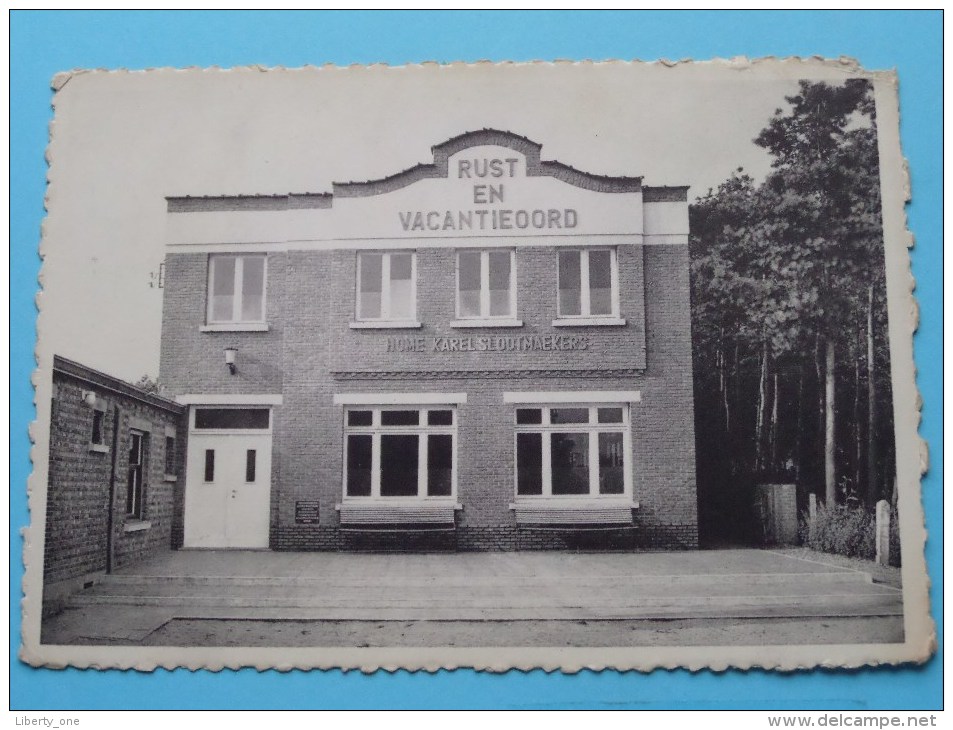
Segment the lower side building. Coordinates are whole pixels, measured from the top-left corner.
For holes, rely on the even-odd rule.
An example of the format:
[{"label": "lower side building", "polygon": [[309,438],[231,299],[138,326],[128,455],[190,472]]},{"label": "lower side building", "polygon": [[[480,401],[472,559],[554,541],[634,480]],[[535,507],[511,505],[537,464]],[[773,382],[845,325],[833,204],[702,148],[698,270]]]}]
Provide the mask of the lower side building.
[{"label": "lower side building", "polygon": [[110,572],[173,546],[173,523],[181,519],[181,473],[186,408],[172,401],[144,391],[114,377],[57,355],[53,361],[48,480],[46,495],[44,559],[44,608],[55,609],[57,602]]}]

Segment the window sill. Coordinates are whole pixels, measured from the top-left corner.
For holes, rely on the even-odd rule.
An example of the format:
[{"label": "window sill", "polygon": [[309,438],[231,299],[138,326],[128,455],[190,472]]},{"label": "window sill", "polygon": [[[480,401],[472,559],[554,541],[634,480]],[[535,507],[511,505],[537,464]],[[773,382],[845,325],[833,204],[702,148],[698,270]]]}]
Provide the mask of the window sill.
[{"label": "window sill", "polygon": [[177,475],[173,474],[165,474],[163,480],[166,482],[176,482],[177,480]]},{"label": "window sill", "polygon": [[137,520],[133,519],[128,521],[124,524],[123,529],[124,533],[138,532],[147,530],[151,528],[151,522],[142,520]]},{"label": "window sill", "polygon": [[353,321],[348,324],[351,329],[418,329],[423,326],[419,321],[413,320],[394,320],[392,321],[383,320],[379,321]]},{"label": "window sill", "polygon": [[567,525],[582,524],[608,525],[612,524],[629,525],[633,523],[632,511],[639,508],[639,503],[628,498],[606,497],[599,498],[541,497],[527,497],[510,504],[509,508],[514,511],[517,524]]},{"label": "window sill", "polygon": [[347,498],[341,503],[336,505],[336,509],[339,513],[342,526],[397,524],[453,524],[455,520],[455,512],[464,508],[452,498]]},{"label": "window sill", "polygon": [[449,323],[451,328],[515,328],[523,327],[523,321],[518,319],[506,318],[497,318],[493,319],[463,319],[453,320]]},{"label": "window sill", "polygon": [[552,326],[557,327],[599,326],[626,326],[626,319],[619,317],[576,317],[574,318],[561,318],[552,321]]},{"label": "window sill", "polygon": [[109,453],[110,449],[108,445],[102,444],[90,443],[88,449],[90,452],[103,453]]},{"label": "window sill", "polygon": [[200,326],[200,332],[266,332],[270,329],[267,323],[214,323]]}]

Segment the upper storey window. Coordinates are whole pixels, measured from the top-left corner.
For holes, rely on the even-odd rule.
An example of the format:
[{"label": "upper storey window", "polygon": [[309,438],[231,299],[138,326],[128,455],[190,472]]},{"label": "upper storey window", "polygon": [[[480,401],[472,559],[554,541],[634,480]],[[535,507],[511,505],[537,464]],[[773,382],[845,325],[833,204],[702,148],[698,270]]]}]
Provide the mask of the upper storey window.
[{"label": "upper storey window", "polygon": [[411,252],[361,253],[358,257],[358,277],[357,318],[359,322],[378,323],[390,323],[397,326],[413,326],[416,315],[416,255]]},{"label": "upper storey window", "polygon": [[584,324],[625,324],[619,315],[618,274],[616,249],[587,248],[578,250],[561,250],[558,255],[558,320],[553,323],[559,325]]},{"label": "upper storey window", "polygon": [[458,254],[457,271],[457,315],[460,320],[491,319],[509,319],[515,317],[516,299],[514,252],[505,250],[493,250],[489,251],[462,251]]},{"label": "upper storey window", "polygon": [[263,325],[265,321],[266,261],[265,255],[212,255],[209,260],[209,271],[207,321],[208,325]]}]

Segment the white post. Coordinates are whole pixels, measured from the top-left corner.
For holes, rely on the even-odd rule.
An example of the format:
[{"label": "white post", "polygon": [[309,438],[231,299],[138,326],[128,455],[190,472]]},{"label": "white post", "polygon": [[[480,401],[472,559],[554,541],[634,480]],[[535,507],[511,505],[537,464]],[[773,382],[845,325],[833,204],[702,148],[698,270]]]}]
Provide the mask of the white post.
[{"label": "white post", "polygon": [[885,500],[879,500],[876,505],[876,523],[875,527],[876,545],[876,562],[881,565],[885,566],[889,565],[890,557],[890,508],[889,503]]},{"label": "white post", "polygon": [[809,541],[813,539],[816,519],[817,505],[817,501],[815,493],[809,493],[808,498],[808,537]]}]

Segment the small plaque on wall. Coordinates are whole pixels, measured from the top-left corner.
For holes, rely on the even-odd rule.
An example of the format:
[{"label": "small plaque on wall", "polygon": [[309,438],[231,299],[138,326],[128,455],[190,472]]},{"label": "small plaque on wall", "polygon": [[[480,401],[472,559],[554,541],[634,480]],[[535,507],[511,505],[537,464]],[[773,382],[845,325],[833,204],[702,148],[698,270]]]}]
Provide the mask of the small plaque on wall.
[{"label": "small plaque on wall", "polygon": [[295,502],[295,524],[319,524],[319,500],[300,500]]}]

